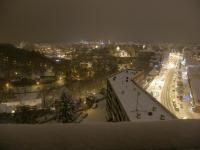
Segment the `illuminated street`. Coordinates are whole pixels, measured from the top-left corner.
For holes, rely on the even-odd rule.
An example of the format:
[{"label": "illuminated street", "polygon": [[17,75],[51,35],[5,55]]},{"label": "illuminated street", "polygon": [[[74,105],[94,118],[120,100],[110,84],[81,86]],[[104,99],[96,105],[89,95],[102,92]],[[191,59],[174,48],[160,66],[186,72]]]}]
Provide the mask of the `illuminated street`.
[{"label": "illuminated street", "polygon": [[[192,110],[192,101],[191,96],[187,96],[190,92],[190,87],[189,87],[187,75],[186,74],[184,79],[181,74],[185,74],[185,72],[184,67],[180,67],[182,60],[183,62],[183,58],[182,54],[178,53],[169,53],[169,57],[168,55],[165,56],[162,69],[161,70],[159,75],[155,77],[153,81],[152,81],[147,89],[147,91],[151,94],[161,103],[169,110],[179,118],[182,119],[196,119],[200,118],[200,115]],[[186,96],[187,100],[184,99]],[[184,87],[184,90],[181,88]]]},{"label": "illuminated street", "polygon": [[171,101],[170,94],[169,90],[170,92],[170,87],[174,73],[174,69],[169,69],[166,74],[165,81],[164,85],[161,92],[161,103],[172,112],[174,111]]}]

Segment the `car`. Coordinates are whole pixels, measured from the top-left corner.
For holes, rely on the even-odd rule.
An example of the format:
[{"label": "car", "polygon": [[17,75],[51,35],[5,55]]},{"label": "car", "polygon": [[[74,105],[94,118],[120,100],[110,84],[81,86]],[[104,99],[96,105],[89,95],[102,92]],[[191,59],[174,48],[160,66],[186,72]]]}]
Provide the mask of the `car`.
[{"label": "car", "polygon": [[98,104],[96,103],[94,103],[91,108],[94,109],[98,107]]},{"label": "car", "polygon": [[181,96],[177,96],[177,99],[182,100],[183,98],[183,96],[179,95]]},{"label": "car", "polygon": [[175,102],[173,102],[173,106],[176,107],[177,107]]},{"label": "car", "polygon": [[183,106],[184,105],[180,104],[180,108],[183,108]]},{"label": "car", "polygon": [[174,110],[179,111],[179,108],[177,107],[174,108],[176,109]]}]

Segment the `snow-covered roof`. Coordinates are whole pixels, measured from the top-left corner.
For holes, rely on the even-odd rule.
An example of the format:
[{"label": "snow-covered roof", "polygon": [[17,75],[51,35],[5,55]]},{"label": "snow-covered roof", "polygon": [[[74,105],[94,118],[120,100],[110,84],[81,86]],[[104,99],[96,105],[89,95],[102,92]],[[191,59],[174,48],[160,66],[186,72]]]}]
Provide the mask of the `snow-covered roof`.
[{"label": "snow-covered roof", "polygon": [[[132,80],[133,76],[137,74],[137,71],[133,70],[127,70],[122,72],[121,72],[110,77],[108,80],[112,88],[120,102],[126,113],[130,121],[134,121],[139,119],[137,119],[137,114],[141,114],[141,119],[139,120],[160,120],[160,115],[164,115],[166,120],[177,118],[172,114],[155,99]],[[152,115],[149,115],[149,112],[152,112]],[[152,110],[155,109],[154,111]]]},{"label": "snow-covered roof", "polygon": [[200,66],[195,66],[197,67],[188,67],[188,75],[190,79],[190,84],[192,92],[193,97],[195,102],[196,102],[196,104],[200,105]]}]

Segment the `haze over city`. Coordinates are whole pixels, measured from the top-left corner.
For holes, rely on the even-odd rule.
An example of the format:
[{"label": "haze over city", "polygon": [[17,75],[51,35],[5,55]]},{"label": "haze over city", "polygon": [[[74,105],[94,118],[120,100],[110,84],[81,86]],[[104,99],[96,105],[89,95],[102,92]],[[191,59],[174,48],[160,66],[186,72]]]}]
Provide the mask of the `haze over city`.
[{"label": "haze over city", "polygon": [[169,41],[173,42],[177,40],[192,41],[199,41],[199,27],[200,23],[199,21],[200,15],[199,9],[200,5],[198,0],[193,0],[189,1],[185,0],[173,0],[167,1],[153,0],[149,1],[141,0],[118,0],[120,1],[113,0],[84,0],[86,1],[78,0],[46,0],[40,1],[36,0],[1,0],[0,5],[0,15],[1,19],[0,28],[0,40],[3,42],[14,42],[18,41],[37,42],[72,42],[83,40],[102,40],[125,41]]},{"label": "haze over city", "polygon": [[172,0],[166,1],[154,0],[55,0],[0,0],[0,7],[0,134],[0,150],[19,149],[78,149],[93,150],[97,149],[114,150],[138,149],[147,150],[171,149],[182,150],[199,150],[200,110],[200,10],[199,0]]}]

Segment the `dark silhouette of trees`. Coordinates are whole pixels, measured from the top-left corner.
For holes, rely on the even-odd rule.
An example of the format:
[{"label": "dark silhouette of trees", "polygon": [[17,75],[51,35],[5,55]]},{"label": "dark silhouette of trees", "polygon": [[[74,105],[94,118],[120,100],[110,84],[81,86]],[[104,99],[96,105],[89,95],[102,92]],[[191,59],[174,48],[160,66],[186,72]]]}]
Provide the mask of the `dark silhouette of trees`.
[{"label": "dark silhouette of trees", "polygon": [[14,71],[18,71],[25,75],[29,76],[33,73],[40,73],[44,72],[47,68],[53,68],[55,71],[58,65],[52,60],[46,57],[42,54],[38,52],[17,48],[15,46],[8,44],[0,44],[0,63],[1,71],[5,73],[7,78],[9,79],[13,73]]}]

